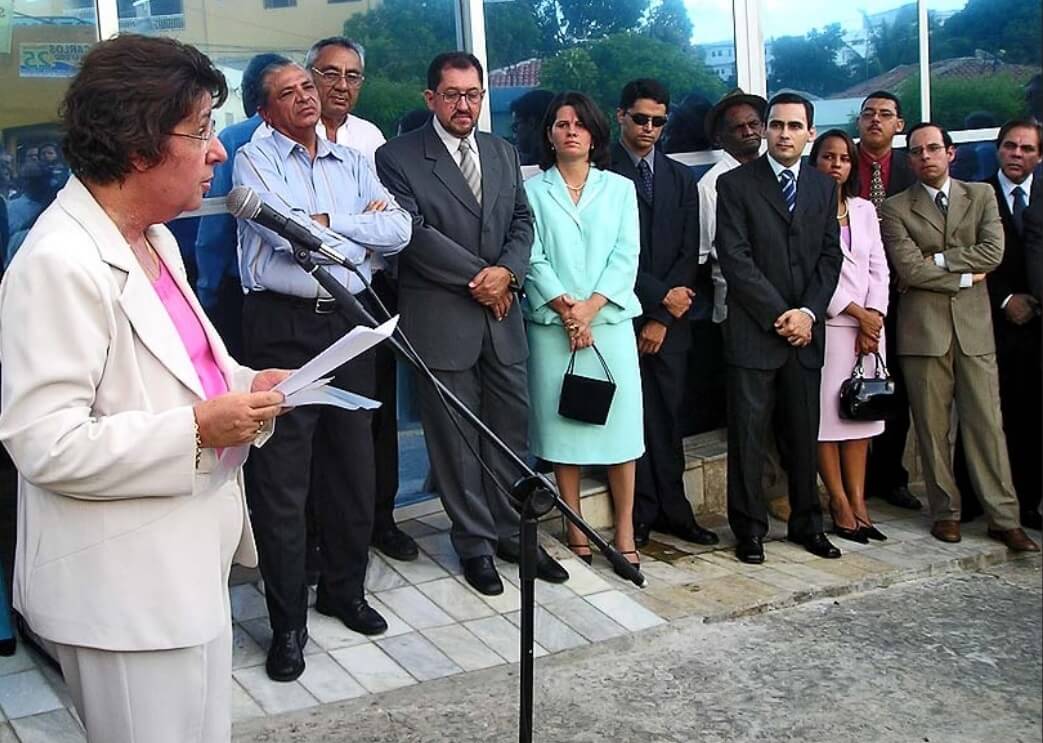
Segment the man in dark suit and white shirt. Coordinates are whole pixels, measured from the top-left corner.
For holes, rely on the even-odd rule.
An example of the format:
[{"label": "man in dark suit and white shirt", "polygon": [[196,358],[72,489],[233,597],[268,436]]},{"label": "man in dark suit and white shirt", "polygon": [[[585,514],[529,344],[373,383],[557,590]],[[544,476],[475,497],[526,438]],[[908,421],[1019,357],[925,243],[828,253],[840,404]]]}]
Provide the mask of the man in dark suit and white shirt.
[{"label": "man in dark suit and white shirt", "polygon": [[1026,255],[1025,232],[1025,213],[1031,205],[1043,202],[1043,179],[1034,178],[1033,172],[1041,161],[1041,127],[1031,120],[1013,120],[1001,127],[996,144],[1001,170],[988,181],[995,191],[1004,233],[1004,254],[1001,263],[986,279],[992,308],[1002,414],[1015,489],[1019,500],[1022,525],[1040,528],[1041,466],[1039,457],[1043,447],[1043,380],[1041,376],[1041,328],[1040,305],[1030,288],[1030,266]]},{"label": "man in dark suit and white shirt", "polygon": [[[879,210],[885,198],[901,192],[916,182],[905,151],[892,149],[894,137],[904,129],[901,102],[892,92],[879,90],[871,93],[863,100],[858,120],[859,142],[859,196],[870,201]],[[913,510],[919,510],[923,504],[908,490],[909,474],[903,463],[910,423],[909,407],[905,385],[899,364],[892,364],[889,368],[896,383],[897,400],[894,414],[887,420],[884,432],[872,440],[866,475],[867,495],[878,496],[892,505]],[[896,272],[889,264],[891,280],[889,296],[889,311],[885,319],[885,338],[887,358],[896,359],[898,288]]]},{"label": "man in dark suit and white shirt", "polygon": [[767,154],[719,177],[716,250],[728,287],[728,322],[725,345],[729,374],[729,409],[728,508],[730,525],[737,539],[736,554],[741,561],[757,564],[765,560],[762,541],[768,530],[768,518],[761,487],[766,445],[776,405],[780,408],[782,426],[789,439],[787,462],[791,510],[787,537],[821,558],[837,558],[842,553],[824,536],[817,487],[816,453],[819,419],[819,391],[824,350],[825,311],[837,283],[843,258],[840,247],[835,181],[801,160],[804,146],[814,138],[813,104],[798,95],[783,92],[769,102],[767,120]]},{"label": "man in dark suit and white shirt", "polygon": [[[413,217],[413,238],[399,259],[399,297],[402,327],[436,376],[522,458],[527,450],[528,400],[526,365],[528,348],[516,294],[526,276],[534,229],[515,149],[501,138],[475,131],[484,95],[482,66],[474,56],[460,51],[438,55],[429,66],[425,99],[434,116],[430,124],[394,139],[377,151],[376,162],[379,179]],[[491,596],[504,591],[493,561],[493,554],[514,562],[518,559],[519,516],[503,486],[509,487],[520,475],[509,461],[464,424],[459,432],[436,392],[427,384],[420,385],[421,410],[430,462],[452,525],[451,538],[462,563],[465,578],[477,591]],[[541,549],[537,577],[557,583],[568,579],[568,573]],[[488,477],[470,450],[479,452],[496,479]]]},{"label": "man in dark suit and white shirt", "polygon": [[617,114],[621,138],[612,149],[612,170],[634,181],[638,196],[641,246],[636,287],[643,313],[635,322],[640,358],[644,410],[645,454],[637,461],[634,515],[635,542],[638,547],[647,544],[652,527],[697,544],[716,544],[717,535],[698,525],[685,494],[683,479],[685,466],[680,418],[691,335],[687,315],[694,295],[693,286],[698,258],[699,206],[696,180],[689,168],[657,152],[656,146],[666,122],[670,94],[659,81],[641,78],[624,85]]}]

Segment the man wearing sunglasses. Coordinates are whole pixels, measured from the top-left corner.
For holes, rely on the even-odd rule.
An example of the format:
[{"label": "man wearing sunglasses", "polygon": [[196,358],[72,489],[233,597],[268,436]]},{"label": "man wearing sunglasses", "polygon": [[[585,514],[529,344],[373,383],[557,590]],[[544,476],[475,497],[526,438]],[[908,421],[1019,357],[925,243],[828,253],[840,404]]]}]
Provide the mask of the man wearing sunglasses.
[{"label": "man wearing sunglasses", "polygon": [[636,545],[645,545],[653,528],[698,544],[717,544],[718,536],[697,524],[683,487],[684,461],[680,416],[686,376],[686,360],[691,338],[687,316],[694,294],[693,287],[698,258],[699,212],[697,185],[691,170],[655,150],[667,120],[669,93],[659,81],[639,78],[624,85],[617,116],[621,137],[612,150],[612,170],[634,181],[638,196],[641,246],[636,289],[644,314],[636,320],[643,392],[646,451],[637,464],[634,516]]}]

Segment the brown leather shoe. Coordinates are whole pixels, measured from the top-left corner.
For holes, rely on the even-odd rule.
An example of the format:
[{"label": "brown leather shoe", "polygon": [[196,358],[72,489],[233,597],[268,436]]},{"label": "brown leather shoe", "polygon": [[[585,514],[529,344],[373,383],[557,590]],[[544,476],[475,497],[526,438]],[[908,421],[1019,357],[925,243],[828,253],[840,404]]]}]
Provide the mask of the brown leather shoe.
[{"label": "brown leather shoe", "polygon": [[961,541],[960,525],[959,521],[951,520],[940,520],[935,522],[930,532],[932,536],[941,541],[949,543],[957,543]]},{"label": "brown leather shoe", "polygon": [[1009,550],[1016,552],[1039,552],[1040,548],[1036,543],[1027,536],[1023,529],[1019,528],[1008,530],[994,530],[990,528],[987,532],[988,536],[1005,544]]}]

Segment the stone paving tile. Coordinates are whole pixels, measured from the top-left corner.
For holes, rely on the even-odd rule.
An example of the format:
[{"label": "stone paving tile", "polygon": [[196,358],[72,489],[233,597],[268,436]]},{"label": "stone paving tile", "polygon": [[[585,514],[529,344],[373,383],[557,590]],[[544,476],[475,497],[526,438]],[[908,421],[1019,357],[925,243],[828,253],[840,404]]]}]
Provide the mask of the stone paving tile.
[{"label": "stone paving tile", "polygon": [[[702,555],[687,558],[674,562],[672,566],[677,569],[690,574],[692,582],[701,582],[731,575],[735,572],[728,566],[715,561],[705,560]],[[735,564],[741,564],[736,559]]]},{"label": "stone paving tile", "polygon": [[410,583],[400,574],[394,570],[386,559],[381,556],[374,554],[371,550],[367,571],[365,586],[368,593],[373,593],[406,586]]},{"label": "stone paving tile", "polygon": [[321,703],[329,703],[366,695],[367,691],[340,665],[331,656],[324,654],[308,657],[305,671],[299,679],[299,683],[313,696]]},{"label": "stone paving tile", "polygon": [[792,563],[806,563],[816,560],[821,559],[807,551],[804,547],[794,543],[782,540],[765,542],[764,547],[766,561],[772,561],[783,560]]},{"label": "stone paving tile", "polygon": [[0,676],[11,674],[36,668],[38,657],[34,651],[30,650],[24,642],[19,642],[16,647],[16,651],[14,655],[10,656],[0,656]]},{"label": "stone paving tile", "polygon": [[848,580],[842,576],[820,568],[819,564],[798,563],[779,561],[772,566],[781,571],[796,577],[804,581],[809,589],[817,589],[833,587],[844,583]]},{"label": "stone paving tile", "polygon": [[452,624],[454,619],[413,586],[407,586],[379,594],[379,599],[401,617],[407,624],[416,629],[421,629]]},{"label": "stone paving tile", "polygon": [[566,601],[547,605],[548,610],[588,640],[594,642],[599,641],[626,634],[625,629],[584,598],[577,597]]},{"label": "stone paving tile", "polygon": [[[263,618],[246,621],[240,623],[241,626],[266,653],[270,645],[272,636],[272,631],[267,617]],[[308,642],[304,649],[304,655],[308,655],[322,652],[324,650],[320,646],[316,644],[315,639],[309,636]]]},{"label": "stone paving tile", "polygon": [[372,596],[367,598],[367,600],[371,607],[380,613],[384,618],[388,624],[388,628],[380,637],[389,637],[407,633],[414,630],[393,611],[376,597]]},{"label": "stone paving tile", "polygon": [[438,533],[438,529],[417,519],[411,519],[397,523],[397,526],[403,531],[418,540],[423,537]]},{"label": "stone paving tile", "polygon": [[[578,595],[569,587],[568,582],[561,584],[554,584],[539,580],[535,580],[535,602],[542,605],[553,602],[567,600]],[[519,566],[515,564],[506,563],[498,566],[499,571],[504,579],[520,589],[521,584]]]},{"label": "stone paving tile", "polygon": [[[263,666],[234,671],[233,676],[254,701],[268,714],[276,714],[315,706],[319,702],[297,681],[286,683],[273,681],[269,679]],[[309,663],[313,660],[309,656],[305,663]]]},{"label": "stone paving tile", "polygon": [[[582,646],[589,644],[584,638],[543,607],[536,606],[534,613],[534,641],[551,653]],[[513,612],[506,616],[509,621],[520,629],[521,621],[521,612]]]},{"label": "stone paving tile", "polygon": [[458,624],[424,630],[422,634],[465,671],[473,671],[504,664],[506,660],[486,645],[465,627]]},{"label": "stone paving tile", "polygon": [[503,614],[520,609],[520,590],[508,581],[503,581],[504,591],[502,594],[495,596],[487,596],[479,593],[462,578],[457,579],[465,589],[484,601],[498,613]]},{"label": "stone paving tile", "polygon": [[265,662],[266,656],[266,649],[262,648],[239,624],[233,624],[233,648],[232,669],[238,669],[258,665]]},{"label": "stone paving tile", "polygon": [[626,629],[632,631],[638,631],[663,624],[664,620],[635,602],[621,592],[613,590],[585,597],[588,601]]},{"label": "stone paving tile", "polygon": [[668,621],[672,621],[684,617],[702,614],[693,607],[680,605],[680,602],[674,603],[668,601],[660,595],[659,590],[673,591],[678,587],[666,586],[659,589],[653,588],[628,592],[632,599],[649,610]]},{"label": "stone paving tile", "polygon": [[376,644],[421,682],[459,673],[463,670],[423,635],[414,632],[396,637],[378,640]]},{"label": "stone paving tile", "polygon": [[336,618],[323,615],[310,608],[307,615],[307,623],[309,638],[322,649],[328,651],[368,642],[369,638],[346,627],[343,622]]},{"label": "stone paving tile", "polygon": [[428,526],[433,528],[437,531],[447,532],[451,527],[451,523],[447,515],[443,512],[436,513],[420,517],[418,520]]},{"label": "stone paving tile", "polygon": [[[74,708],[74,703],[70,693],[59,670],[45,662],[41,662],[38,667],[47,682],[49,687],[57,696],[63,707],[70,709]],[[78,718],[73,711],[74,717]]]},{"label": "stone paving tile", "polygon": [[230,592],[232,617],[236,621],[244,621],[268,616],[268,612],[264,597],[253,583],[245,583],[231,587]]},{"label": "stone paving tile", "polygon": [[570,577],[567,583],[568,588],[576,594],[581,596],[608,590],[611,586],[604,580],[590,567],[575,557],[572,557],[561,561],[562,566],[569,572]]},{"label": "stone paving tile", "polygon": [[233,677],[231,684],[231,714],[233,724],[240,720],[245,720],[263,716],[264,712],[261,708]]},{"label": "stone paving tile", "polygon": [[449,573],[422,551],[416,560],[407,562],[395,561],[390,562],[393,569],[406,579],[408,583],[414,585],[428,581],[448,577]]},{"label": "stone paving tile", "polygon": [[[466,622],[464,626],[495,651],[509,662],[518,662],[520,658],[520,631],[506,619],[502,616],[495,616]],[[548,653],[539,643],[534,643],[534,657],[540,657]]]},{"label": "stone paving tile", "polygon": [[0,708],[8,719],[12,720],[64,708],[63,703],[49,685],[42,671],[38,669],[32,669],[0,677]]},{"label": "stone paving tile", "polygon": [[[752,579],[782,591],[793,593],[805,592],[810,590],[806,581],[790,574],[769,566],[765,564],[759,572],[752,576]],[[889,570],[890,566],[883,566]]]},{"label": "stone paving tile", "polygon": [[365,688],[373,694],[415,684],[416,680],[375,644],[368,643],[363,645],[332,651],[331,656],[343,667]]},{"label": "stone paving tile", "polygon": [[20,743],[85,743],[86,738],[81,727],[67,710],[63,709],[28,717],[12,720],[11,725]]},{"label": "stone paving tile", "polygon": [[9,722],[3,722],[0,726],[0,743],[19,743],[16,735]]},{"label": "stone paving tile", "polygon": [[720,579],[702,584],[700,594],[702,598],[718,603],[726,610],[735,611],[757,605],[779,597],[782,591],[776,587],[747,576],[737,575],[729,578]]},{"label": "stone paving tile", "polygon": [[[675,567],[680,567],[685,569],[698,568],[704,563],[721,568],[726,571],[726,575],[743,574],[754,574],[759,566],[753,565],[739,561],[733,551],[718,551],[701,554],[692,562],[675,563]],[[765,547],[766,557],[769,547],[766,543]]]},{"label": "stone paving tile", "polygon": [[693,571],[681,569],[672,564],[653,560],[643,560],[641,569],[647,578],[650,585],[657,584],[682,585],[697,582],[697,578]]},{"label": "stone paving tile", "polygon": [[457,621],[465,621],[492,615],[494,611],[488,604],[466,589],[454,577],[447,577],[442,579],[418,585],[417,588],[440,608]]}]

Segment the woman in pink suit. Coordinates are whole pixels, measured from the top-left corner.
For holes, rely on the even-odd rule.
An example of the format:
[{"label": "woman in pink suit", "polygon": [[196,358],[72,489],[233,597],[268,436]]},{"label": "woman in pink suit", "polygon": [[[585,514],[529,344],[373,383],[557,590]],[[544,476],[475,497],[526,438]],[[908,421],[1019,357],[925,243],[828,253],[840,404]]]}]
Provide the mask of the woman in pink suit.
[{"label": "woman in pink suit", "polygon": [[833,128],[818,138],[809,154],[811,163],[838,181],[838,218],[844,260],[838,284],[827,309],[825,357],[820,390],[819,472],[828,492],[835,534],[842,538],[862,543],[887,539],[871,522],[865,503],[864,488],[869,439],[884,431],[884,421],[850,421],[839,417],[839,390],[844,380],[850,377],[859,353],[868,354],[863,361],[865,373],[872,376],[876,367],[875,353],[884,354],[883,321],[888,308],[889,274],[875,208],[870,202],[858,197],[858,158],[854,142],[845,132]]}]

